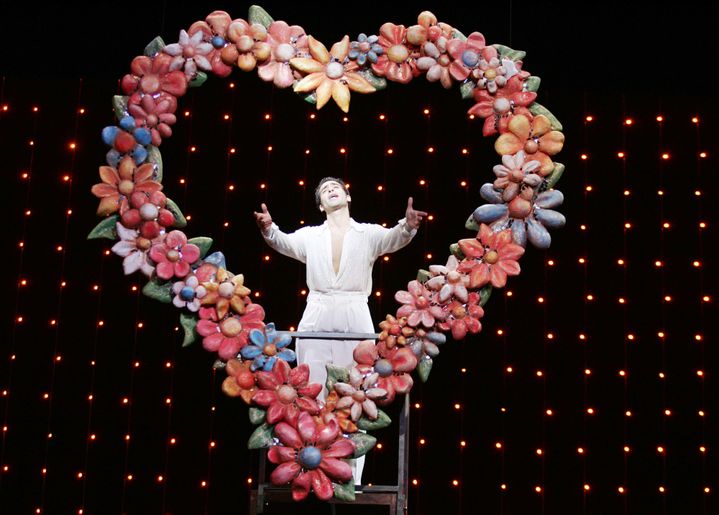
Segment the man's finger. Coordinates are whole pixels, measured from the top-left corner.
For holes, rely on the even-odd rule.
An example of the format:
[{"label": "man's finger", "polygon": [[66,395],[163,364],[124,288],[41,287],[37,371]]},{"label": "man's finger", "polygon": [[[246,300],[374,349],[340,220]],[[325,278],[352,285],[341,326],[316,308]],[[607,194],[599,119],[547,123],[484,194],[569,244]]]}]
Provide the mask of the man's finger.
[{"label": "man's finger", "polygon": [[415,211],[416,214],[423,217],[428,215],[428,213],[423,211]]},{"label": "man's finger", "polygon": [[269,214],[267,207],[265,203],[262,203],[261,206],[262,212],[265,214]]},{"label": "man's finger", "polygon": [[413,203],[413,198],[409,196],[407,204],[408,209],[412,209]]}]

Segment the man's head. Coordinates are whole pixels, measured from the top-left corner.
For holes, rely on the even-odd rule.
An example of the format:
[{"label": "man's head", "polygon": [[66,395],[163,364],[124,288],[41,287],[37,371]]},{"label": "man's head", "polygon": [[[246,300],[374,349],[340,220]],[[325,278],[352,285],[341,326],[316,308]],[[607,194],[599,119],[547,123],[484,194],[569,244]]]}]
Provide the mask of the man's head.
[{"label": "man's head", "polygon": [[315,200],[318,207],[321,211],[325,212],[328,208],[345,205],[349,206],[351,199],[348,189],[343,180],[335,177],[326,177],[321,179],[315,190]]}]

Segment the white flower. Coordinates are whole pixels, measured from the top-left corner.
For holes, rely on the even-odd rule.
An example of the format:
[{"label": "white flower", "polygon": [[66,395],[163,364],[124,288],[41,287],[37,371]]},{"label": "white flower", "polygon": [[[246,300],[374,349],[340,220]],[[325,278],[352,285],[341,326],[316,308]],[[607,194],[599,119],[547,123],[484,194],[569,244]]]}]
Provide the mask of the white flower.
[{"label": "white flower", "polygon": [[183,69],[187,80],[191,80],[196,76],[198,68],[207,71],[211,70],[211,64],[207,57],[208,54],[213,51],[213,46],[209,43],[202,41],[203,31],[198,31],[191,38],[185,30],[181,30],[178,43],[171,44],[164,47],[163,51],[173,57],[168,70],[173,71]]},{"label": "white flower", "polygon": [[356,422],[364,412],[370,420],[376,420],[378,416],[378,410],[374,401],[387,396],[387,391],[382,388],[378,388],[374,387],[379,377],[377,372],[370,374],[366,377],[354,366],[350,371],[350,384],[338,382],[333,386],[341,397],[336,405],[336,409],[343,409],[350,408],[350,415],[352,420]]}]

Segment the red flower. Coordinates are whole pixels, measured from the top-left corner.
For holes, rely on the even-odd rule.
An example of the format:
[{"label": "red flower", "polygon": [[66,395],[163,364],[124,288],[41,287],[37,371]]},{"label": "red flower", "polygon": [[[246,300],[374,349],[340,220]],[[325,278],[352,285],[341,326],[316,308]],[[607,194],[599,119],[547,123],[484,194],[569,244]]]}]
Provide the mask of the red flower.
[{"label": "red flower", "polygon": [[168,233],[163,243],[159,243],[152,246],[149,254],[152,260],[157,263],[156,270],[157,276],[163,279],[170,279],[173,277],[177,277],[181,279],[187,276],[191,270],[190,266],[198,260],[200,256],[200,249],[196,245],[187,243],[187,236],[181,231],[175,230]]},{"label": "red flower", "polygon": [[130,156],[126,156],[119,162],[117,170],[109,166],[103,166],[99,167],[100,176],[103,182],[93,186],[91,190],[93,194],[101,199],[97,212],[101,216],[108,215],[117,211],[122,215],[130,209],[129,198],[135,192],[148,194],[162,190],[162,185],[152,179],[153,171],[153,164],[147,163],[137,168],[134,161]]},{"label": "red flower", "polygon": [[472,334],[478,333],[481,329],[481,322],[479,321],[484,315],[484,310],[479,304],[480,296],[476,291],[469,294],[467,303],[464,304],[457,300],[453,300],[451,303],[444,307],[448,315],[445,321],[439,323],[437,327],[443,331],[451,330],[452,336],[455,340],[460,340],[464,338],[468,332]]},{"label": "red flower", "polygon": [[283,419],[292,424],[296,424],[301,412],[307,412],[314,415],[319,413],[320,408],[315,399],[322,389],[322,385],[317,383],[309,383],[309,365],[303,364],[293,368],[284,360],[277,360],[271,372],[258,371],[256,375],[259,389],[253,396],[253,401],[260,406],[267,407],[266,419],[269,424],[274,424]]},{"label": "red flower", "polygon": [[537,96],[536,92],[523,91],[523,77],[516,75],[507,81],[506,85],[494,94],[490,94],[486,89],[475,89],[474,98],[477,103],[469,109],[468,114],[485,118],[483,129],[484,136],[494,135],[497,131],[504,133],[508,130],[508,124],[514,115],[523,114],[531,120],[532,116],[527,107],[533,103]]},{"label": "red flower", "polygon": [[157,147],[162,143],[162,138],[169,138],[172,134],[172,130],[170,126],[176,122],[176,117],[174,113],[177,107],[177,101],[175,97],[171,95],[163,93],[157,96],[135,93],[130,98],[128,102],[128,111],[135,119],[136,127],[144,127],[150,130],[152,138],[152,144]]},{"label": "red flower", "polygon": [[508,274],[514,276],[520,274],[520,267],[517,261],[523,254],[525,250],[522,246],[513,243],[511,229],[507,229],[494,234],[487,225],[482,224],[476,238],[459,240],[458,244],[465,256],[457,269],[461,272],[469,274],[469,289],[478,289],[490,282],[495,287],[500,288],[505,286]]},{"label": "red flower", "polygon": [[390,349],[382,343],[375,345],[373,340],[364,340],[356,347],[353,354],[354,359],[358,364],[357,368],[364,374],[369,374],[373,371],[378,373],[379,377],[375,386],[387,390],[387,396],[376,404],[386,405],[391,403],[397,393],[402,394],[406,393],[413,387],[413,380],[410,374],[417,366],[418,360],[412,350],[406,347],[395,347]]},{"label": "red flower", "polygon": [[199,320],[196,327],[197,333],[203,336],[203,347],[210,352],[217,351],[220,358],[226,360],[236,358],[241,348],[247,345],[249,333],[252,329],[264,329],[263,319],[265,315],[264,310],[259,304],[251,304],[246,307],[245,315],[231,315],[219,321],[215,308],[200,311],[201,320]]},{"label": "red flower", "polygon": [[273,429],[281,444],[271,447],[268,452],[268,458],[271,462],[279,465],[271,474],[270,479],[273,484],[282,485],[291,482],[293,500],[298,501],[305,499],[311,489],[320,500],[329,500],[334,494],[332,482],[348,482],[352,477],[351,465],[340,459],[350,457],[356,448],[352,441],[342,436],[336,420],[331,420],[326,425],[320,426],[307,412],[301,412],[295,425],[280,421]]},{"label": "red flower", "polygon": [[382,47],[384,51],[378,58],[377,62],[372,64],[372,69],[378,76],[384,76],[388,79],[397,82],[404,83],[408,83],[416,76],[420,74],[415,58],[418,54],[417,49],[406,43],[407,29],[402,25],[397,25],[388,22],[381,26],[380,31],[379,43]]},{"label": "red flower", "polygon": [[167,198],[161,191],[148,192],[134,191],[130,197],[129,203],[131,208],[121,215],[121,223],[126,227],[132,229],[138,228],[141,236],[147,239],[153,239],[160,235],[161,230],[172,225],[175,221],[175,217],[169,210],[165,209]]},{"label": "red flower", "polygon": [[178,97],[186,94],[187,82],[185,75],[182,71],[168,71],[173,57],[163,53],[159,53],[153,58],[145,56],[138,56],[131,62],[131,73],[124,76],[121,83],[123,91],[129,95],[137,91],[151,95],[162,92]]}]

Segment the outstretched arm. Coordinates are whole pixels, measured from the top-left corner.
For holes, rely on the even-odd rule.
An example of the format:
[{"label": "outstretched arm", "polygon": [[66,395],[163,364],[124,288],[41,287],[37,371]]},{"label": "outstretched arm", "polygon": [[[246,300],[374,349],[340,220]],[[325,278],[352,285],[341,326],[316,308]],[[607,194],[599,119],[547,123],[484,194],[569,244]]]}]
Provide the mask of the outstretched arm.
[{"label": "outstretched arm", "polygon": [[263,237],[269,246],[284,255],[298,260],[302,262],[306,262],[306,253],[304,240],[302,231],[297,231],[291,234],[287,234],[281,231],[277,225],[273,223],[272,218],[265,203],[261,203],[261,212],[254,212],[254,217]]},{"label": "outstretched arm", "polygon": [[408,200],[405,216],[396,226],[390,229],[380,228],[376,241],[375,252],[375,257],[394,252],[402,248],[408,244],[415,235],[420,225],[422,220],[428,214],[423,211],[418,211],[413,208],[413,200],[411,196]]}]

